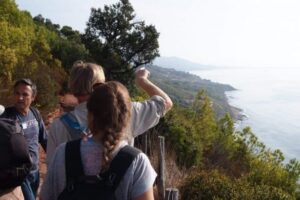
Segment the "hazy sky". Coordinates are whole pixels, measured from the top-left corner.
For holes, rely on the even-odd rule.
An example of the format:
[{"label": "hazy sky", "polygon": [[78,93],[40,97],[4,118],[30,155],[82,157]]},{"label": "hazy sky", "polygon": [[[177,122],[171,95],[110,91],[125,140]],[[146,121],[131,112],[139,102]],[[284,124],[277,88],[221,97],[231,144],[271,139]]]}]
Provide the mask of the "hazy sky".
[{"label": "hazy sky", "polygon": [[[300,1],[296,0],[130,0],[133,6],[139,19],[145,20],[146,24],[153,24],[160,33],[159,43],[161,56],[175,56],[187,59],[203,64],[209,64],[227,66],[287,66],[300,67]],[[116,0],[15,0],[21,10],[28,10],[34,16],[41,14],[53,22],[62,25],[68,25],[82,32],[89,17],[91,7],[103,7],[104,4],[109,4],[117,2]]]}]

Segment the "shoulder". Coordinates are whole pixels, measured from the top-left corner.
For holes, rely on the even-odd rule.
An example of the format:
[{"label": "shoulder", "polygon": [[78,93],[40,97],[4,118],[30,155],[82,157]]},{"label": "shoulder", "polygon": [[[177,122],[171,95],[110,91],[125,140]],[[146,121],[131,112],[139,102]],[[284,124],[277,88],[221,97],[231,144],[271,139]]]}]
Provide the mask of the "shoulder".
[{"label": "shoulder", "polygon": [[5,107],[5,112],[16,112],[16,108],[13,106],[7,106],[9,107]]},{"label": "shoulder", "polygon": [[33,106],[30,106],[30,110],[33,112],[40,113],[38,109]]},{"label": "shoulder", "polygon": [[116,196],[120,199],[125,196],[129,196],[134,199],[150,189],[153,185],[155,181],[157,175],[150,162],[148,158],[145,154],[141,152],[136,156],[131,165],[128,169],[119,186],[117,190],[116,191]]},{"label": "shoulder", "polygon": [[5,111],[3,113],[0,117],[3,118],[15,118],[15,117],[17,113],[16,108],[13,106],[8,106],[10,107],[5,107]]},{"label": "shoulder", "polygon": [[60,117],[56,118],[55,118],[51,124],[50,127],[49,131],[54,134],[56,133],[61,134],[63,133],[61,132],[67,132],[67,131],[64,124],[63,123],[60,118]]},{"label": "shoulder", "polygon": [[142,176],[152,176],[156,177],[156,173],[153,167],[152,166],[150,161],[147,155],[139,150],[135,148],[130,146],[131,150],[130,151],[135,153],[131,153],[134,157],[134,158],[129,168],[128,172],[131,173],[132,173],[132,175],[137,177]]},{"label": "shoulder", "polygon": [[58,117],[56,117],[53,121],[51,125],[56,126],[62,126],[62,124],[63,126],[62,117],[66,115],[68,113],[64,113]]},{"label": "shoulder", "polygon": [[142,170],[139,172],[145,172],[145,170],[152,170],[152,168],[154,172],[154,170],[147,155],[145,153],[141,152],[136,156],[136,157],[133,163],[134,164],[133,168],[134,167],[136,171]]},{"label": "shoulder", "polygon": [[43,121],[42,117],[38,109],[34,107],[30,106],[30,111],[31,111],[33,115],[36,119],[41,126],[41,121]]},{"label": "shoulder", "polygon": [[30,110],[36,117],[41,118],[41,115],[38,109],[32,106],[30,106]]}]

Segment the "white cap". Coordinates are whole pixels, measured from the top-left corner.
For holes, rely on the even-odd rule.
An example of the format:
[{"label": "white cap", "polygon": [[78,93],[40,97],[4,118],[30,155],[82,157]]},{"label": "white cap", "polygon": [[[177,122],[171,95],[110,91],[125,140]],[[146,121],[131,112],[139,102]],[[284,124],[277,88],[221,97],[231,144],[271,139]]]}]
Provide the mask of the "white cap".
[{"label": "white cap", "polygon": [[2,105],[0,105],[0,115],[5,111],[5,107]]}]

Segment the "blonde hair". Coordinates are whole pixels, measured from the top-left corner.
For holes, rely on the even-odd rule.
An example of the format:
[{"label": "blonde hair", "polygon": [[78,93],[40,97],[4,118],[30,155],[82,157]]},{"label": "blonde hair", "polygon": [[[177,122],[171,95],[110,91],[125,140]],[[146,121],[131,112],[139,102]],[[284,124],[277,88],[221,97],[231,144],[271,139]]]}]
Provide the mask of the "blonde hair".
[{"label": "blonde hair", "polygon": [[101,133],[101,141],[104,147],[102,159],[102,171],[107,170],[112,159],[112,153],[117,145],[126,135],[126,129],[129,124],[129,122],[131,115],[131,100],[128,91],[125,86],[118,82],[114,81],[109,81],[111,82],[104,83],[97,86],[94,91],[91,95],[87,103],[88,114],[92,116],[90,119],[93,122],[89,123],[89,128],[94,136],[95,135]]},{"label": "blonde hair", "polygon": [[103,69],[101,66],[93,63],[86,63],[82,61],[76,61],[73,65],[73,66],[70,73],[69,86],[70,91],[76,96],[84,95],[88,95],[92,93],[94,84],[99,83],[105,82],[105,77]]}]

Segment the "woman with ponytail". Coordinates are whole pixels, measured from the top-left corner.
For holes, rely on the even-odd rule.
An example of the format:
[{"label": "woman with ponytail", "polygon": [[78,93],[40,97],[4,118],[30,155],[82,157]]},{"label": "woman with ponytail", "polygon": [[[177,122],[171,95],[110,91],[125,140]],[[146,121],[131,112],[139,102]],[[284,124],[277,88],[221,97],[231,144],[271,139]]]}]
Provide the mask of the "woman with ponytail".
[{"label": "woman with ponytail", "polygon": [[[104,173],[109,170],[113,159],[117,157],[124,147],[128,147],[127,136],[127,132],[131,117],[131,100],[127,90],[121,83],[113,81],[97,85],[87,102],[88,116],[88,125],[90,132],[90,136],[85,139],[80,139],[80,151],[81,163],[83,167],[84,175],[89,176],[95,176]],[[156,177],[156,173],[152,167],[148,158],[144,153],[139,152],[130,164],[125,173],[113,192],[114,198],[118,200],[153,200],[153,185]],[[66,173],[65,156],[66,143],[63,143],[57,148],[52,161],[49,166],[48,171],[41,193],[41,200],[52,200],[57,199],[67,186]]]}]

